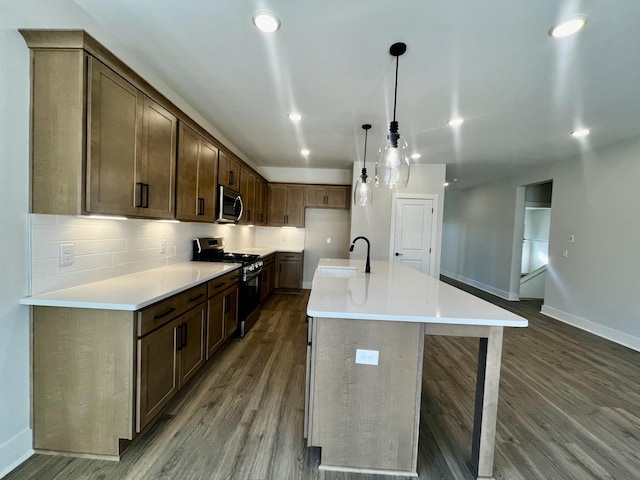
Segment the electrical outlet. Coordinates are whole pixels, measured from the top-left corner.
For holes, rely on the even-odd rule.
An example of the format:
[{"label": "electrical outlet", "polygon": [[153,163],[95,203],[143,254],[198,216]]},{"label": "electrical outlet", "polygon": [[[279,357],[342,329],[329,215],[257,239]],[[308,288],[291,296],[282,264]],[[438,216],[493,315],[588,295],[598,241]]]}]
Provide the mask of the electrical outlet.
[{"label": "electrical outlet", "polygon": [[358,364],[374,365],[378,365],[379,357],[379,351],[375,350],[356,349],[355,363]]},{"label": "electrical outlet", "polygon": [[164,240],[160,240],[160,254],[165,254],[166,252],[167,243],[166,240],[162,239]]},{"label": "electrical outlet", "polygon": [[60,245],[60,266],[68,266],[73,264],[75,256],[76,248],[76,243],[66,243]]},{"label": "electrical outlet", "polygon": [[562,257],[564,258],[568,258],[568,249],[563,249],[562,252]]},{"label": "electrical outlet", "polygon": [[568,237],[568,242],[571,243],[575,243],[575,236],[574,234],[570,234]]}]

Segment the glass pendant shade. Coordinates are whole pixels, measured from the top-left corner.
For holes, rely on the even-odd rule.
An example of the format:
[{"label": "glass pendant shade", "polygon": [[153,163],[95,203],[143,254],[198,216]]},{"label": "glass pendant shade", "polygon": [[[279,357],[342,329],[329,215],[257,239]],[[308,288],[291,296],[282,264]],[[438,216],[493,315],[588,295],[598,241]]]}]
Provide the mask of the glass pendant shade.
[{"label": "glass pendant shade", "polygon": [[356,182],[354,189],[354,204],[357,206],[368,206],[372,205],[373,191],[371,178],[367,175],[366,164],[366,157],[367,145],[368,131],[372,126],[369,124],[365,124],[361,126],[365,131],[363,166],[361,173]]},{"label": "glass pendant shade", "polygon": [[399,57],[406,52],[406,44],[402,43],[395,43],[390,47],[389,52],[391,55],[396,57],[396,65],[393,110],[393,120],[390,124],[389,131],[379,150],[377,161],[375,167],[375,183],[377,187],[385,187],[390,189],[403,188],[408,185],[410,170],[410,154],[406,140],[401,136],[398,130],[398,123],[396,120],[396,114],[398,83],[398,71]]},{"label": "glass pendant shade", "polygon": [[367,175],[366,171],[363,167],[362,173],[359,177],[356,183],[354,190],[354,204],[357,206],[368,206],[372,205],[373,194],[373,190],[371,178]]},{"label": "glass pendant shade", "polygon": [[378,153],[378,158],[375,167],[375,181],[377,187],[385,187],[391,189],[407,187],[410,173],[410,154],[407,142],[399,133],[395,133],[390,131],[385,140],[384,139]]}]

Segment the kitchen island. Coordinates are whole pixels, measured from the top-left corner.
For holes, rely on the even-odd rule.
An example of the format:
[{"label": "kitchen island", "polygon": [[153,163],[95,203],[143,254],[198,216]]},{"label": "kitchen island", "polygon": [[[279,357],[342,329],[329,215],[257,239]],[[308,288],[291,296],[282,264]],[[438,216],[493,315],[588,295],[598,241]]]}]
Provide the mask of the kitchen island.
[{"label": "kitchen island", "polygon": [[493,479],[493,462],[503,331],[504,327],[527,327],[528,321],[523,318],[399,263],[373,261],[370,274],[364,274],[364,261],[321,259],[315,274],[307,310],[310,321],[307,356],[307,394],[305,428],[308,445],[322,447],[320,469],[416,476],[424,341],[424,335],[470,336],[479,338],[476,396],[470,466],[478,479]]}]

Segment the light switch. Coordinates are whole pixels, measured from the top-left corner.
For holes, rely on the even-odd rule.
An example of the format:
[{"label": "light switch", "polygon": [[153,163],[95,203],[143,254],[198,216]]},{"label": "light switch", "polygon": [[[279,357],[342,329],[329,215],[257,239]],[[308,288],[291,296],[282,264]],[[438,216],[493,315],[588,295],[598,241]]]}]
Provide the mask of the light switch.
[{"label": "light switch", "polygon": [[378,365],[379,355],[379,351],[375,350],[356,349],[355,364]]},{"label": "light switch", "polygon": [[568,249],[563,249],[562,252],[562,257],[567,258],[568,258]]},{"label": "light switch", "polygon": [[574,243],[575,241],[575,236],[574,234],[570,234],[568,238],[568,242],[570,243]]}]

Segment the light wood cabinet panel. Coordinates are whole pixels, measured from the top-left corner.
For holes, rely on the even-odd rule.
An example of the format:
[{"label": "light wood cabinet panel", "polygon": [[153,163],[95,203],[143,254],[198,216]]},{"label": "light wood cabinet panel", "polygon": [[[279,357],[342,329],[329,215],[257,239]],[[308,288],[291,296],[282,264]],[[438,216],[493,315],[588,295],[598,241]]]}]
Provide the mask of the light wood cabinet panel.
[{"label": "light wood cabinet panel", "polygon": [[276,273],[275,288],[279,290],[290,291],[300,291],[302,284],[302,253],[296,253],[278,252],[276,258]]},{"label": "light wood cabinet panel", "polygon": [[143,107],[143,95],[134,87],[97,60],[89,57],[89,70],[90,74],[88,115],[89,127],[87,173],[88,178],[86,207],[88,212],[129,215],[136,215],[144,203],[145,189],[142,182],[137,182],[142,176],[140,131],[142,123]]},{"label": "light wood cabinet panel", "polygon": [[220,150],[219,155],[218,183],[236,191],[240,191],[240,163],[222,150]]},{"label": "light wood cabinet panel", "polygon": [[249,170],[241,166],[240,181],[240,192],[242,196],[244,209],[243,216],[239,223],[244,224],[255,225],[256,209],[256,175]]},{"label": "light wood cabinet panel", "polygon": [[331,208],[348,209],[350,206],[350,186],[315,185],[305,186],[305,206],[312,208]]},{"label": "light wood cabinet panel", "polygon": [[179,143],[177,183],[177,201],[176,216],[179,220],[192,221],[202,221],[211,222],[215,221],[215,201],[217,160],[218,152],[215,147],[187,126],[181,123],[179,130]]},{"label": "light wood cabinet panel", "polygon": [[137,388],[136,431],[140,432],[167,403],[173,397],[180,387],[179,374],[179,358],[177,351],[181,341],[179,330],[180,319],[178,318],[138,340]]},{"label": "light wood cabinet panel", "polygon": [[300,185],[269,184],[269,225],[274,226],[283,226],[304,227],[304,188]]},{"label": "light wood cabinet panel", "polygon": [[201,305],[188,312],[181,317],[180,334],[181,338],[180,357],[180,386],[184,385],[203,365],[205,361],[205,334],[206,312],[206,303],[202,303]]}]

